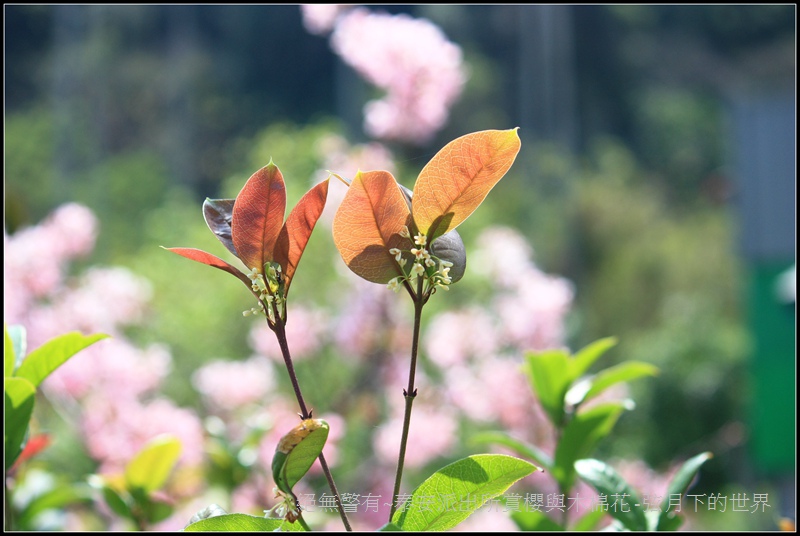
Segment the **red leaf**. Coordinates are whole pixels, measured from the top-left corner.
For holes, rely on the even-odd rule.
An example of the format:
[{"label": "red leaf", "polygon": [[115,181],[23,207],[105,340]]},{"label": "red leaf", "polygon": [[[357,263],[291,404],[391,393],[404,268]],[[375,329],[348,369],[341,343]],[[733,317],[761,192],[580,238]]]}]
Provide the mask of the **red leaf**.
[{"label": "red leaf", "polygon": [[221,259],[213,255],[201,250],[193,248],[163,248],[189,259],[214,267],[229,273],[235,276],[247,285],[250,290],[252,284],[248,276],[235,267]]},{"label": "red leaf", "polygon": [[359,172],[353,180],[336,214],[333,224],[333,233],[334,241],[344,261],[353,272],[363,278],[376,283],[385,283],[403,273],[398,264],[389,252],[390,248],[410,249],[411,241],[398,235],[404,226],[411,227],[411,215],[406,200],[393,176],[388,171],[370,171],[363,173]]},{"label": "red leaf", "polygon": [[308,241],[319,218],[324,209],[328,192],[329,178],[315,186],[304,195],[290,213],[282,229],[275,247],[274,258],[282,267],[285,280],[285,295],[288,295],[288,290],[292,279]]},{"label": "red leaf", "polygon": [[233,208],[232,227],[232,239],[238,256],[248,269],[256,268],[260,273],[264,274],[264,264],[273,260],[275,245],[282,227],[285,213],[286,197],[284,181],[280,170],[271,161],[268,165],[254,173],[247,182],[237,197]]}]

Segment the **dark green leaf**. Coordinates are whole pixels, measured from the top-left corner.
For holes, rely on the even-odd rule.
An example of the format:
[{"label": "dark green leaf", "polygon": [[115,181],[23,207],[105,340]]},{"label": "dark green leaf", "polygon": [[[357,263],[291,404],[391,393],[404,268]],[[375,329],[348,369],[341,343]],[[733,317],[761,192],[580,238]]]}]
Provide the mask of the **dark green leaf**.
[{"label": "dark green leaf", "polygon": [[412,494],[408,500],[394,515],[391,521],[404,531],[433,531],[448,530],[456,526],[485,503],[506,491],[513,483],[534,472],[537,468],[528,462],[506,455],[483,454],[466,457],[439,470],[421,484]]},{"label": "dark green leaf", "polygon": [[574,464],[577,460],[588,456],[600,440],[610,432],[624,408],[621,403],[606,403],[587,410],[574,416],[564,430],[561,438],[556,448],[555,461],[552,473],[559,483],[561,489],[571,489],[574,481],[575,471]]},{"label": "dark green leaf", "polygon": [[528,443],[517,439],[504,432],[481,432],[471,437],[470,441],[474,444],[496,444],[504,446],[512,450],[521,456],[529,458],[541,466],[547,471],[551,470],[553,463],[552,458],[542,451],[537,447]]},{"label": "dark green leaf", "polygon": [[669,485],[667,495],[662,503],[661,508],[662,512],[658,524],[658,530],[675,530],[666,527],[671,527],[674,521],[671,521],[677,517],[672,511],[675,508],[670,498],[680,497],[687,491],[695,478],[701,466],[714,456],[711,452],[705,452],[691,458],[684,463],[674,476]]},{"label": "dark green leaf", "polygon": [[22,449],[22,444],[25,438],[35,402],[35,388],[28,379],[12,377],[4,379],[4,443],[5,465],[6,472],[18,457]]},{"label": "dark green leaf", "polygon": [[233,513],[209,518],[188,525],[184,530],[188,532],[264,532],[287,531],[303,531],[303,528],[299,522],[291,523],[285,520],[260,517],[244,514]]},{"label": "dark green leaf", "polygon": [[601,461],[593,459],[584,459],[575,462],[575,469],[582,480],[593,486],[599,493],[607,497],[608,505],[607,513],[622,523],[629,531],[647,531],[647,521],[641,501],[636,493],[624,479],[610,466]]},{"label": "dark green leaf", "polygon": [[526,532],[539,531],[558,532],[566,529],[554,521],[543,512],[539,511],[516,511],[511,514],[511,518],[517,525],[520,530]]},{"label": "dark green leaf", "polygon": [[31,352],[22,362],[14,376],[27,379],[35,386],[40,385],[42,381],[61,365],[80,351],[98,341],[109,336],[104,334],[97,334],[86,336],[78,332],[72,332],[57,337],[48,341]]}]

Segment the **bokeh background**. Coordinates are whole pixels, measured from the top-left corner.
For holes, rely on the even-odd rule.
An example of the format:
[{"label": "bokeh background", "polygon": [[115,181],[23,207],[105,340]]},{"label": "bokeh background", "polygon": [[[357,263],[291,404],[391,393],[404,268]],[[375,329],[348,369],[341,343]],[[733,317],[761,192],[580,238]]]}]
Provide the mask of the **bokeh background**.
[{"label": "bokeh background", "polygon": [[[231,511],[257,513],[273,505],[268,456],[296,411],[272,336],[264,324],[240,314],[252,305],[236,280],[166,252],[158,246],[191,246],[229,257],[203,223],[200,207],[204,198],[234,197],[249,175],[273,158],[286,178],[290,205],[330,170],[349,177],[359,169],[388,169],[409,188],[428,159],[448,141],[474,130],[520,128],[522,150],[513,169],[460,229],[469,253],[466,278],[426,307],[420,393],[412,422],[408,489],[446,462],[480,450],[468,438],[479,430],[505,429],[547,448],[553,444],[546,423],[517,366],[525,351],[557,346],[580,347],[603,336],[620,338],[602,365],[634,359],[658,365],[661,375],[634,383],[624,394],[636,402],[594,457],[610,460],[638,486],[657,486],[679,462],[703,451],[713,452],[693,493],[768,493],[771,507],[765,514],[704,511],[689,514],[689,528],[720,530],[772,529],[780,516],[794,517],[796,440],[795,251],[796,5],[371,6],[213,5],[4,5],[4,320],[25,326],[31,348],[65,331],[106,332],[115,336],[80,354],[47,382],[34,427],[52,437],[50,446],[16,480],[28,492],[119,470],[147,439],[166,431],[180,435],[185,453],[168,491],[181,509],[161,528],[180,529],[194,512],[214,501]],[[333,182],[328,206],[299,268],[290,305],[290,339],[307,401],[332,423],[332,461],[339,488],[363,495],[390,493],[412,308],[405,298],[349,275],[332,244],[329,224],[344,187]],[[128,528],[100,505],[83,502],[31,519],[28,528],[89,529]],[[514,525],[500,512],[482,526],[506,530]],[[362,515],[359,527],[374,529],[382,523]],[[325,489],[317,474],[308,491]],[[526,490],[554,491],[533,481]]]}]

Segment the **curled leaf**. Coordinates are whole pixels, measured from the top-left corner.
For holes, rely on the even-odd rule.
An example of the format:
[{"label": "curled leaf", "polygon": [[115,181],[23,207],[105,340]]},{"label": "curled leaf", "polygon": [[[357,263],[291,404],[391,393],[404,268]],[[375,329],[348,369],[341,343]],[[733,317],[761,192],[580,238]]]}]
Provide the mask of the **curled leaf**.
[{"label": "curled leaf", "polygon": [[234,256],[238,257],[232,238],[232,226],[233,210],[235,199],[211,199],[207,198],[203,204],[203,212],[205,220],[209,228],[217,237],[220,241]]},{"label": "curled leaf", "polygon": [[293,496],[292,488],[307,472],[322,451],[329,433],[329,426],[327,422],[321,419],[305,419],[288,433],[282,437],[277,446],[272,465],[273,477],[278,489]]}]

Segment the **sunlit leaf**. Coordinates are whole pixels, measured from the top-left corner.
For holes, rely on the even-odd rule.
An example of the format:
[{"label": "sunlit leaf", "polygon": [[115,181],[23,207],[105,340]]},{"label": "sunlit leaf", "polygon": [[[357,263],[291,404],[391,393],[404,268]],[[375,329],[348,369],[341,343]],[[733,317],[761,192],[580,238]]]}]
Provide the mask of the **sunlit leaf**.
[{"label": "sunlit leaf", "polygon": [[526,362],[525,371],[528,375],[535,393],[547,415],[556,426],[560,426],[564,418],[564,399],[572,380],[570,373],[570,358],[565,351],[558,349],[535,352],[526,354]]},{"label": "sunlit leaf", "polygon": [[72,332],[51,339],[29,353],[16,371],[15,376],[27,379],[36,387],[55,370],[70,358],[85,348],[100,340],[109,337],[105,334],[96,334],[86,336],[78,332]]},{"label": "sunlit leaf", "polygon": [[529,510],[531,511],[514,511],[510,516],[520,530],[525,532],[542,531],[552,532],[557,531],[563,531],[566,529],[554,521],[543,512],[541,511]]},{"label": "sunlit leaf", "polygon": [[288,433],[282,437],[277,446],[273,459],[272,468],[275,484],[280,490],[291,494],[294,486],[307,472],[322,451],[329,433],[329,426],[327,422],[321,419],[305,419]]},{"label": "sunlit leaf", "polygon": [[205,220],[209,228],[217,237],[220,241],[233,255],[238,257],[232,238],[232,224],[233,210],[235,199],[211,199],[207,198],[203,204],[203,212]]},{"label": "sunlit leaf", "polygon": [[391,522],[405,531],[440,531],[452,529],[488,501],[504,493],[512,484],[536,471],[536,467],[528,462],[507,455],[482,454],[468,457],[453,463],[439,470],[421,484],[394,515]]},{"label": "sunlit leaf", "polygon": [[328,178],[308,191],[291,211],[279,235],[274,254],[274,260],[284,267],[285,287],[285,294],[287,294],[291,281],[301,257],[316,224],[325,206],[328,192],[329,180]]},{"label": "sunlit leaf", "polygon": [[647,521],[638,495],[628,483],[610,466],[601,461],[593,459],[584,459],[574,462],[575,469],[581,479],[591,485],[601,494],[605,495],[608,500],[608,505],[607,513],[622,523],[629,531],[647,531]]},{"label": "sunlit leaf", "polygon": [[353,272],[366,280],[377,283],[386,283],[403,272],[389,251],[392,247],[408,250],[411,243],[399,235],[404,226],[410,226],[410,211],[394,177],[386,171],[359,172],[353,180],[336,214],[333,224],[333,235],[334,241],[344,261]]},{"label": "sunlit leaf", "polygon": [[188,248],[177,247],[173,248],[163,248],[189,259],[220,269],[233,275],[242,281],[250,289],[252,284],[249,278],[242,271],[223,260],[213,255],[201,250],[194,248]]},{"label": "sunlit leaf", "polygon": [[236,198],[233,209],[232,226],[232,239],[238,256],[248,270],[254,268],[263,273],[265,263],[272,261],[276,242],[284,221],[286,202],[286,193],[283,177],[277,166],[270,161],[268,165],[255,172],[248,180]]},{"label": "sunlit leaf", "polygon": [[658,526],[657,530],[675,530],[680,522],[675,523],[676,514],[673,512],[675,505],[671,499],[672,497],[681,496],[687,491],[697,475],[702,465],[714,456],[711,452],[704,452],[689,459],[682,465],[670,482],[666,496],[661,505],[661,514],[658,521]]},{"label": "sunlit leaf", "polygon": [[590,381],[590,387],[580,402],[585,402],[598,395],[611,386],[617,383],[630,381],[647,376],[653,376],[657,375],[659,371],[658,367],[648,363],[633,361],[627,361],[600,371]]},{"label": "sunlit leaf", "polygon": [[15,369],[26,356],[27,348],[27,334],[24,326],[20,325],[13,325],[9,326],[4,324],[5,330],[4,366],[5,376],[12,376]]},{"label": "sunlit leaf", "polygon": [[209,518],[198,521],[187,526],[183,531],[192,532],[264,532],[287,531],[305,531],[300,523],[293,523],[280,519],[268,518],[243,514],[234,513]]},{"label": "sunlit leaf", "polygon": [[576,521],[571,530],[578,532],[585,532],[598,531],[597,526],[605,516],[605,512],[599,509],[590,511]]},{"label": "sunlit leaf", "polygon": [[589,409],[581,413],[574,415],[565,428],[556,448],[552,473],[553,477],[559,482],[561,489],[571,489],[574,482],[575,472],[574,464],[578,459],[585,458],[593,450],[597,443],[611,431],[625,407],[622,403],[606,403]]},{"label": "sunlit leaf", "polygon": [[393,523],[389,522],[384,525],[377,530],[379,531],[398,532],[402,531],[402,529]]},{"label": "sunlit leaf", "polygon": [[148,442],[127,465],[125,471],[125,480],[129,489],[140,489],[146,492],[152,492],[158,490],[164,485],[180,455],[181,443],[177,437],[170,435],[161,435]]},{"label": "sunlit leaf", "polygon": [[587,372],[591,365],[600,357],[611,348],[616,345],[618,341],[615,337],[607,337],[593,342],[576,352],[571,362],[570,368],[570,372],[573,381]]},{"label": "sunlit leaf", "polygon": [[529,458],[544,468],[549,471],[553,463],[552,458],[536,446],[515,438],[504,432],[482,432],[472,436],[469,441],[474,444],[495,444],[507,447],[521,456]]},{"label": "sunlit leaf", "polygon": [[35,386],[25,378],[11,377],[4,379],[4,447],[5,467],[6,471],[11,467],[21,452],[21,446],[24,440],[33,410],[35,398]]},{"label": "sunlit leaf", "polygon": [[449,143],[436,154],[422,170],[415,184],[412,208],[414,221],[418,228],[430,241],[457,227],[481,204],[489,192],[511,167],[520,149],[521,143],[516,129],[502,131],[490,130],[468,134]]}]

